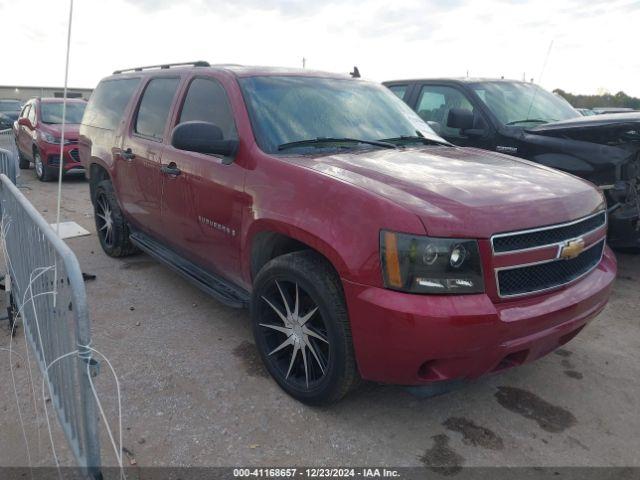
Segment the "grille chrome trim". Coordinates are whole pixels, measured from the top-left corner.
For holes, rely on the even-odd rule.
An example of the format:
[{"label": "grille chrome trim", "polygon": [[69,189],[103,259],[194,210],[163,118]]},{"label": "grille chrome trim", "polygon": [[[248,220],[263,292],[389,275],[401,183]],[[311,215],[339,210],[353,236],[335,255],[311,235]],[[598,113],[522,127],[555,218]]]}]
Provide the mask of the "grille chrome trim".
[{"label": "grille chrome trim", "polygon": [[524,264],[495,268],[494,271],[494,279],[498,296],[502,299],[509,299],[543,293],[555,290],[575,283],[595,270],[602,261],[607,244],[606,241],[606,237],[604,237],[598,241],[597,241],[585,248],[581,255],[585,253],[594,247],[602,245],[602,250],[598,261],[589,269],[577,277],[567,282],[552,286],[547,288],[514,294],[503,295],[501,292],[498,272],[509,270],[524,268],[549,263],[567,261],[562,259],[557,258]]},{"label": "grille chrome trim", "polygon": [[[558,257],[560,253],[560,249],[566,242],[591,235],[608,224],[608,211],[604,209],[576,220],[560,224],[518,231],[495,234],[490,237],[491,250],[494,256],[508,255],[554,247],[558,247]],[[493,239],[522,235],[544,231],[557,229],[575,225],[595,217],[604,213],[604,222],[596,228],[582,234],[577,237],[569,237],[557,242],[520,249],[501,252],[496,252]]]}]

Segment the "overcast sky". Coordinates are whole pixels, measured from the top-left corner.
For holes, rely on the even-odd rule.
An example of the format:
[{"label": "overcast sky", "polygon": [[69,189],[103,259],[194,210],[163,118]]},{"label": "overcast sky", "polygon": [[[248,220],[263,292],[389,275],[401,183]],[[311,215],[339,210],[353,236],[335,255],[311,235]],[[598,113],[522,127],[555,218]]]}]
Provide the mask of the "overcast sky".
[{"label": "overcast sky", "polygon": [[[478,76],[534,79],[548,89],[561,88],[576,93],[595,93],[603,89],[614,93],[620,90],[640,97],[640,62],[638,32],[640,21],[640,0],[587,1],[583,0],[347,0],[335,1],[309,0],[75,0],[71,50],[69,86],[91,87],[116,68],[199,59],[215,62],[300,67],[305,56],[309,68],[347,73],[356,64],[364,77],[379,81],[411,77],[458,76]],[[3,40],[0,85],[56,86],[63,84],[68,0],[0,0],[0,28]],[[540,76],[551,41],[553,45],[541,81]]]}]

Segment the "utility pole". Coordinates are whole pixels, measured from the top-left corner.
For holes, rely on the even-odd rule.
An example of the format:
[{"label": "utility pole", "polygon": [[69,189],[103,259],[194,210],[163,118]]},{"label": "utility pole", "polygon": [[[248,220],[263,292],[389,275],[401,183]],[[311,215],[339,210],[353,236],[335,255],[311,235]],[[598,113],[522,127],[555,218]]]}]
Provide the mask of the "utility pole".
[{"label": "utility pole", "polygon": [[302,68],[305,69],[306,67],[306,59],[304,56],[302,59]]}]

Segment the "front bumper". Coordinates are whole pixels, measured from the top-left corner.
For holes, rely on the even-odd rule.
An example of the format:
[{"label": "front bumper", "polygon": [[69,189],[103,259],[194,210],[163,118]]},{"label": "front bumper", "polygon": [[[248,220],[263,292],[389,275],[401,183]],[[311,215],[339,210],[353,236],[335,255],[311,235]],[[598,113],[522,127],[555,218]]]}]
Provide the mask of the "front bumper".
[{"label": "front bumper", "polygon": [[608,246],[598,267],[578,282],[547,294],[494,303],[486,294],[446,296],[414,295],[343,281],[351,323],[353,341],[359,370],[362,377],[368,380],[407,385],[418,385],[436,381],[473,378],[535,360],[547,354],[570,340],[605,307],[616,273],[616,260]]},{"label": "front bumper", "polygon": [[[63,171],[67,172],[71,170],[82,170],[83,167],[79,160],[78,148],[77,144],[64,145],[63,154]],[[43,143],[40,146],[41,157],[47,166],[53,168],[59,168],[60,150],[60,145],[48,144]]]}]

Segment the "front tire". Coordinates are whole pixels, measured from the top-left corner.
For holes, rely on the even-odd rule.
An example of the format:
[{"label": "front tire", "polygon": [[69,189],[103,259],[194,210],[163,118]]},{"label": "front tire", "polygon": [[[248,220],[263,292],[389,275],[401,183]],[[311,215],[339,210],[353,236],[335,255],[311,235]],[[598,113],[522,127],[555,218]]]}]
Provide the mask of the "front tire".
[{"label": "front tire", "polygon": [[140,252],[130,239],[130,229],[120,209],[112,184],[110,180],[103,180],[96,187],[95,191],[94,214],[97,234],[101,245],[105,253],[112,257],[124,257]]},{"label": "front tire", "polygon": [[340,279],[327,261],[313,251],[298,251],[278,257],[265,264],[255,279],[251,302],[251,314],[255,341],[267,369],[282,389],[301,402],[313,405],[322,405],[336,402],[349,392],[359,381],[352,341],[349,321]]},{"label": "front tire", "polygon": [[42,160],[40,153],[36,150],[33,154],[33,157],[35,169],[35,173],[38,179],[43,182],[48,182],[54,179],[56,175],[53,169],[45,164]]}]

